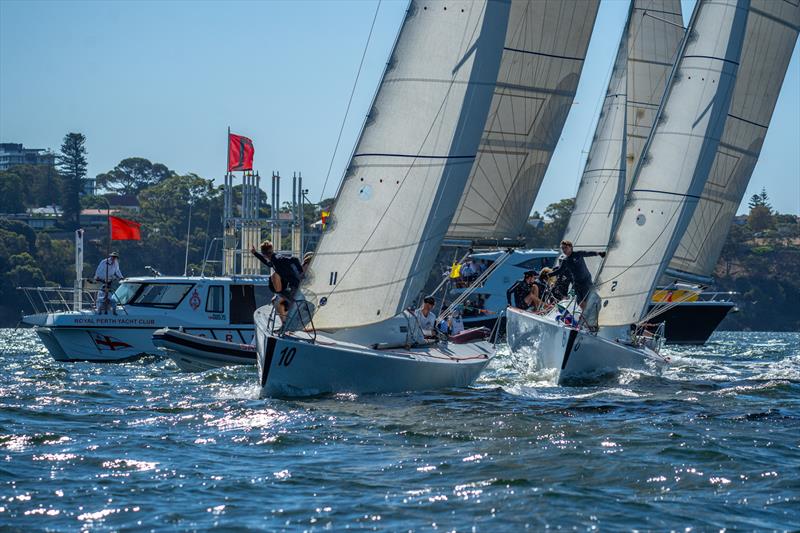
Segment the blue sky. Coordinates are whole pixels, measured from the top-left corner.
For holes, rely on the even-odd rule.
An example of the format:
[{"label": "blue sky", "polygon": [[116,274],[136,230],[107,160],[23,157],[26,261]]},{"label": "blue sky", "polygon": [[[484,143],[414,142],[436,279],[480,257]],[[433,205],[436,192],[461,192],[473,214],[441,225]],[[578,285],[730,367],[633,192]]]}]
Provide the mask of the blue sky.
[{"label": "blue sky", "polygon": [[[21,142],[29,147],[58,149],[65,133],[78,130],[87,136],[90,176],[109,170],[124,157],[139,156],[168,165],[172,169],[221,180],[226,162],[225,134],[228,127],[255,140],[256,165],[263,177],[275,170],[287,177],[300,170],[314,201],[318,200],[377,3],[373,1],[242,1],[104,2],[0,0],[0,142]],[[603,0],[576,100],[534,208],[541,211],[551,202],[574,195],[621,30],[627,12],[628,0]],[[745,198],[766,187],[775,209],[800,215],[800,58],[796,47],[765,144]],[[406,8],[406,0],[383,0],[339,150],[324,196],[333,195],[361,126]],[[695,1],[683,0],[684,16],[687,20]],[[288,199],[291,183],[285,182],[282,196]]]}]

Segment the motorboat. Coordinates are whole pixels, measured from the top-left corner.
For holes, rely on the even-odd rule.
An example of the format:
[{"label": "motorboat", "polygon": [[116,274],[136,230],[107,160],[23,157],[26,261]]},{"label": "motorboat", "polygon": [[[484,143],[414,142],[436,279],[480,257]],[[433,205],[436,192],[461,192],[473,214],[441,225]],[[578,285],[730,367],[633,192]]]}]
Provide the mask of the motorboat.
[{"label": "motorboat", "polygon": [[168,357],[184,372],[200,372],[221,367],[242,365],[249,366],[256,365],[256,352],[254,343],[233,342],[209,338],[203,335],[185,333],[182,328],[176,329],[163,328],[153,332],[152,341],[155,346],[162,348]]},{"label": "motorboat", "polygon": [[71,297],[73,289],[23,288],[36,312],[23,318],[24,323],[32,326],[54,359],[59,361],[119,362],[147,355],[157,355],[161,353],[153,343],[152,338],[155,331],[162,328],[179,329],[186,333],[210,339],[252,345],[254,333],[253,312],[271,296],[265,276],[223,276],[219,277],[181,276],[130,277],[122,281],[114,293],[112,310],[105,314],[99,314],[91,298],[91,291],[84,291],[86,299],[76,308]]}]

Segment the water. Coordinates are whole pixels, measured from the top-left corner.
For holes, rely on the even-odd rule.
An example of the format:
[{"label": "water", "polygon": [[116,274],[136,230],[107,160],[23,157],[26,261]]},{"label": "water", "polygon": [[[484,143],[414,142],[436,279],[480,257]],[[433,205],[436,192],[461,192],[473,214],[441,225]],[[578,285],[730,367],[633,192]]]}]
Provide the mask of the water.
[{"label": "water", "polygon": [[259,528],[274,530],[370,529],[393,530],[510,530],[556,528],[650,529],[723,528],[797,530],[800,526],[800,333],[721,333],[704,347],[670,349],[674,363],[661,376],[627,372],[601,386],[577,388],[554,387],[551,377],[532,370],[527,360],[502,352],[473,389],[411,395],[341,396],[301,401],[258,400],[254,368],[235,368],[190,375],[179,373],[171,362],[152,358],[126,364],[60,364],[52,361],[30,331],[1,330],[3,374],[0,378],[0,525],[14,529]]}]

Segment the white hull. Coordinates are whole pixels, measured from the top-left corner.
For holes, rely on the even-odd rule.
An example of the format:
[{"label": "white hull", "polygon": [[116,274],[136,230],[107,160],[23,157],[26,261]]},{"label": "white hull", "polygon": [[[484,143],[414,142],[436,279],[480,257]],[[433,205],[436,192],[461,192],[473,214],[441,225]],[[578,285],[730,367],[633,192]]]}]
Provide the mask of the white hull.
[{"label": "white hull", "polygon": [[[119,362],[133,359],[147,355],[163,355],[152,342],[153,333],[161,326],[144,327],[136,326],[127,327],[120,325],[114,327],[60,325],[37,326],[33,328],[55,361],[64,362],[86,361],[91,362]],[[253,328],[248,328],[183,328],[187,333],[212,338],[229,338],[242,341],[243,344],[253,340]]]},{"label": "white hull", "polygon": [[153,333],[153,342],[158,348],[163,348],[165,353],[183,372],[200,372],[227,366],[248,365],[256,365],[256,359],[255,346],[248,344],[226,342],[167,329],[160,329]]},{"label": "white hull", "polygon": [[435,390],[470,386],[494,356],[494,347],[485,341],[463,344],[446,343],[418,348],[376,349],[319,335],[314,343],[307,337],[292,336],[276,337],[265,329],[264,313],[260,309],[256,314],[257,331],[256,342],[261,397],[300,397],[342,392],[353,393],[386,393]]},{"label": "white hull", "polygon": [[641,369],[660,368],[668,363],[668,358],[661,356],[649,348],[630,345],[616,340],[610,340],[594,334],[559,324],[551,316],[542,316],[512,308],[506,310],[508,343],[512,352],[531,355],[539,369],[551,369],[557,371],[559,384],[571,383],[583,380],[616,374],[621,368]]}]

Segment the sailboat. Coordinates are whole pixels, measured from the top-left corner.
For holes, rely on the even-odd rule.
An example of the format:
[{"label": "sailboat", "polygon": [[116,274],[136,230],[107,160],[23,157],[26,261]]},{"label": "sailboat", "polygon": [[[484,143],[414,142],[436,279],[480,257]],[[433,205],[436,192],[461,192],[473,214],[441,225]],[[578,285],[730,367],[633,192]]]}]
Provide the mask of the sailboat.
[{"label": "sailboat", "polygon": [[426,339],[414,315],[407,310],[417,301],[454,213],[476,155],[498,75],[511,8],[509,3],[489,0],[477,2],[411,2],[357,144],[335,199],[331,215],[301,289],[308,304],[295,304],[294,311],[310,310],[301,327],[281,323],[270,305],[255,312],[257,353],[261,396],[292,397],[338,392],[371,393],[410,391],[469,386],[495,354],[492,345],[482,340],[462,344]]},{"label": "sailboat", "polygon": [[[587,305],[599,315],[599,323],[583,317],[590,327],[581,327],[561,305],[543,316],[509,307],[507,314],[509,343],[513,351],[532,349],[540,367],[556,369],[561,383],[577,377],[617,370],[622,367],[661,366],[668,360],[658,354],[660,341],[646,330],[650,297],[674,252],[691,218],[712,166],[729,110],[745,33],[749,4],[748,0],[698,0],[649,134],[633,173],[632,184],[625,199],[626,181],[621,178],[626,169],[618,158],[627,158],[627,151],[618,149],[623,140],[598,146],[597,153],[606,153],[613,172],[598,172],[598,191],[610,198],[607,223],[598,233],[598,248],[610,242],[607,254],[599,269],[596,287],[599,297]],[[624,110],[608,102],[623,84],[620,69],[616,67],[606,103],[609,113],[598,129],[626,119]],[[618,67],[622,64],[632,20],[630,16],[616,62]],[[591,207],[582,211],[588,216],[596,214]],[[622,199],[625,206],[615,209]]]}]

